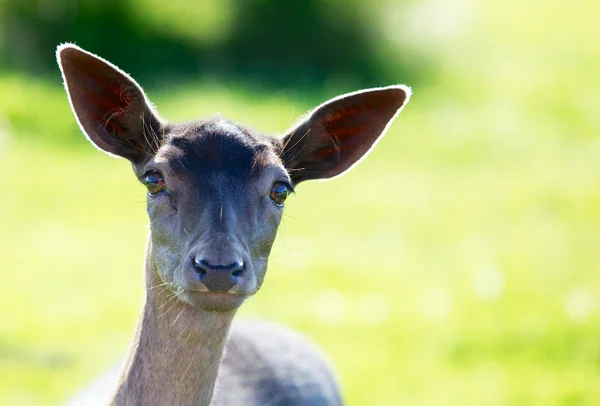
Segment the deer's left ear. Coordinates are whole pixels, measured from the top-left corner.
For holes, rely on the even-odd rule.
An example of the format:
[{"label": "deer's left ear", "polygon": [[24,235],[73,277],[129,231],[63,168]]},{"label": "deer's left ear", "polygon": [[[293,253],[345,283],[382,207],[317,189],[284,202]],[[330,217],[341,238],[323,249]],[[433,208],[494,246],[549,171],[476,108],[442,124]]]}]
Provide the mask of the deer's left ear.
[{"label": "deer's left ear", "polygon": [[282,160],[292,179],[295,184],[305,180],[330,178],[340,175],[358,163],[374,146],[383,135],[393,120],[410,99],[411,89],[402,85],[370,89],[340,96],[326,102],[314,110],[308,117],[287,133],[283,140]]}]

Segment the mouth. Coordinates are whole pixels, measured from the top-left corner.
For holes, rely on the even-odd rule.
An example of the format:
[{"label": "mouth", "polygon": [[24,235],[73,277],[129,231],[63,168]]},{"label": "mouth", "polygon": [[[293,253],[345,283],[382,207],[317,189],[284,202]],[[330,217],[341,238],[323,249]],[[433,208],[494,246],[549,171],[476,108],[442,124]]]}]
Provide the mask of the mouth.
[{"label": "mouth", "polygon": [[214,292],[206,291],[202,292],[198,291],[184,290],[178,294],[181,299],[191,305],[204,310],[209,311],[223,312],[237,309],[244,302],[248,295],[236,293],[222,292]]}]

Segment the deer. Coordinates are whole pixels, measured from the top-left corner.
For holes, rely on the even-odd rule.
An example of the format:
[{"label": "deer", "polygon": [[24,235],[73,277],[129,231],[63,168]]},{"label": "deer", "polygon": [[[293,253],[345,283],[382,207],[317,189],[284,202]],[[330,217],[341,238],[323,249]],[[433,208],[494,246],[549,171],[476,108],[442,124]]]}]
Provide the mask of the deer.
[{"label": "deer", "polygon": [[303,181],[331,179],[346,173],[371,151],[409,100],[412,90],[404,84],[367,89],[338,96],[320,105],[302,118],[282,136],[264,135],[219,116],[185,123],[172,123],[161,118],[138,83],[126,73],[108,61],[73,44],[58,45],[56,54],[71,109],[82,132],[97,149],[130,162],[135,175],[146,188],[149,233],[145,257],[145,294],[142,308],[127,355],[114,383],[98,386],[82,404],[207,406],[240,405],[342,405],[343,398],[338,380],[325,356],[313,343],[300,334],[273,322],[259,321],[233,321],[236,312],[246,299],[258,292],[264,280],[270,252],[281,220],[285,201]]}]

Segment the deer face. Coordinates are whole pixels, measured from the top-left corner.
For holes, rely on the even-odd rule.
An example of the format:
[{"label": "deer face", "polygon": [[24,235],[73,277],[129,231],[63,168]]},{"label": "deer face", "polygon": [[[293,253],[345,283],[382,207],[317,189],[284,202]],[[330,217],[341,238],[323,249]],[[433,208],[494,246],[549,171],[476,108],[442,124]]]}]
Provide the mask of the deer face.
[{"label": "deer face", "polygon": [[73,45],[58,47],[57,56],[73,111],[82,129],[90,141],[101,150],[130,160],[135,174],[147,189],[147,205],[151,231],[148,258],[157,280],[169,287],[181,301],[206,310],[225,311],[234,309],[262,286],[270,251],[281,219],[285,199],[297,184],[305,180],[331,178],[344,173],[369,152],[408,100],[411,90],[401,85],[367,90],[338,97],[321,105],[280,138],[255,134],[236,124],[220,118],[188,124],[169,124],[158,117],[138,84],[112,64]]},{"label": "deer face", "polygon": [[162,282],[168,284],[183,301],[208,309],[228,308],[241,304],[244,298],[255,293],[261,286],[267,266],[268,258],[282,214],[284,200],[292,190],[292,181],[275,149],[277,145],[270,138],[257,136],[222,118],[185,126],[169,126],[164,133],[162,144],[155,155],[138,170],[141,181],[148,186],[148,211],[151,231],[152,259]]}]

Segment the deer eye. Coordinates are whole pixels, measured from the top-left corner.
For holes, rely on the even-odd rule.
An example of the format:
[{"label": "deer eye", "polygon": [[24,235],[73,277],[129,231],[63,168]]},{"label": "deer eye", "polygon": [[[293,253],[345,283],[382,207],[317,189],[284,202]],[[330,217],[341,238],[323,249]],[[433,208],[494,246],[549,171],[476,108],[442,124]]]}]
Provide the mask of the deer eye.
[{"label": "deer eye", "polygon": [[143,179],[143,182],[147,189],[150,196],[154,196],[166,190],[166,186],[165,181],[163,176],[158,172],[153,171],[146,174]]},{"label": "deer eye", "polygon": [[270,195],[271,200],[278,206],[283,206],[284,202],[288,196],[290,194],[291,190],[290,186],[283,182],[275,182],[271,190]]}]

